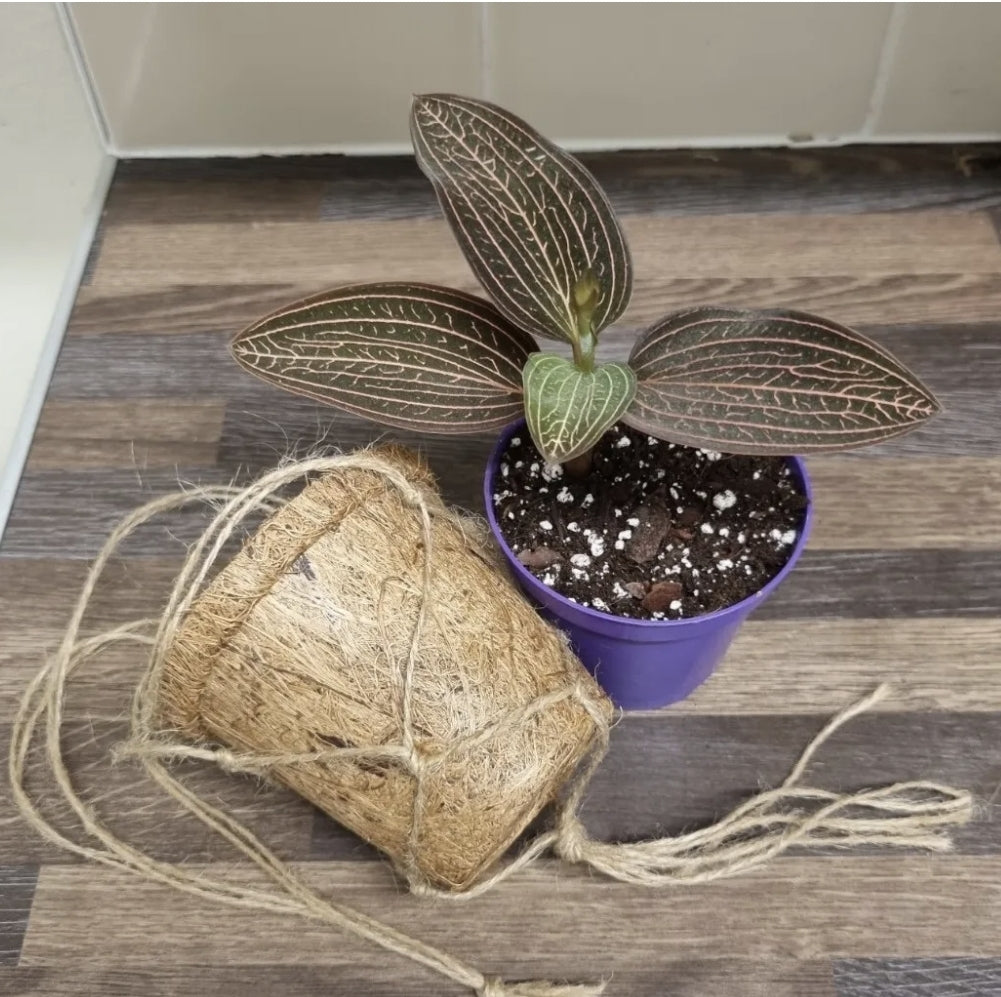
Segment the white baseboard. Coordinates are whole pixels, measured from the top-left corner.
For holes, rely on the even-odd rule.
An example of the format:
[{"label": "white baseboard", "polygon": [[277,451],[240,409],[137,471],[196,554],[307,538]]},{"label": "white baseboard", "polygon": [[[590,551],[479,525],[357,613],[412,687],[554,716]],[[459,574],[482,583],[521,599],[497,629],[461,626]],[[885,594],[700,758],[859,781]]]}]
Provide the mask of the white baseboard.
[{"label": "white baseboard", "polygon": [[116,160],[108,153],[91,100],[82,81],[72,38],[66,34],[65,13],[58,3],[0,4],[0,183],[0,472],[0,537],[5,528],[53,368],[100,217]]},{"label": "white baseboard", "polygon": [[[792,141],[789,135],[725,136],[582,140],[557,139],[559,146],[577,153],[634,150],[736,149],[745,148],[826,148],[853,145],[896,145],[919,144],[964,145],[1001,142],[1001,131],[980,133],[920,133],[901,135],[884,135],[859,133],[836,137],[818,136]],[[112,153],[121,159],[226,158],[280,157],[321,155],[382,156],[414,155],[410,143],[335,143],[298,146],[162,146],[134,148],[112,146]]]},{"label": "white baseboard", "polygon": [[[34,357],[34,370],[27,393],[20,405],[20,414],[14,416],[12,433],[0,441],[0,457],[6,450],[6,458],[0,465],[0,540],[3,534],[12,505],[83,273],[99,224],[105,199],[117,163],[110,155],[103,163],[93,189],[82,208],[82,220],[74,243],[68,247],[54,246],[52,252],[35,261],[35,281],[27,288],[21,290],[22,300],[17,303],[17,312],[23,318],[18,334],[23,366]],[[43,291],[47,288],[60,288],[54,301]]]}]

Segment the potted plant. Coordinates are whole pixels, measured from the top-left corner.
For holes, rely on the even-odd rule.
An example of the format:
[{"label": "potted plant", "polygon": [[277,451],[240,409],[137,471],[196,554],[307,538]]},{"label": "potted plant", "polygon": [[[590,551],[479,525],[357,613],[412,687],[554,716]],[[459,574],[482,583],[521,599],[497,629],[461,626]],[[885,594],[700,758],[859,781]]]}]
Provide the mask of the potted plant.
[{"label": "potted plant", "polygon": [[[656,707],[681,698],[708,676],[743,620],[789,572],[805,544],[810,528],[809,482],[799,454],[856,448],[907,432],[939,410],[932,393],[882,347],[848,328],[806,313],[699,306],[666,317],[638,336],[627,363],[598,361],[600,334],[624,312],[631,294],[632,268],[626,241],[604,193],[583,166],[515,116],[487,102],[437,94],[415,97],[410,123],[418,162],[432,183],[460,247],[491,300],[420,283],[392,282],[346,286],[295,303],[247,327],[231,343],[237,361],[253,373],[284,387],[392,426],[440,434],[474,433],[506,426],[486,470],[483,491],[491,530],[523,589],[566,630],[581,659],[621,706]],[[561,341],[568,356],[539,351],[534,336]]]}]

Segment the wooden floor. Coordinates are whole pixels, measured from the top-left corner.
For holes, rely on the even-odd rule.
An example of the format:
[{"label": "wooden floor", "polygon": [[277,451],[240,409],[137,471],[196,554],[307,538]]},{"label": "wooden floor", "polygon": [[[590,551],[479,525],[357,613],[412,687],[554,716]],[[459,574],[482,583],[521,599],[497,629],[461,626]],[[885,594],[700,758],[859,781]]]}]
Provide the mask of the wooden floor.
[{"label": "wooden floor", "polygon": [[[881,678],[896,682],[897,694],[841,733],[812,766],[814,782],[842,789],[924,776],[975,790],[982,802],[976,822],[958,834],[955,854],[792,854],[753,874],[701,888],[644,891],[542,863],[483,898],[458,907],[403,897],[375,853],[290,794],[206,770],[192,770],[193,784],[243,818],[330,894],[507,978],[612,976],[609,997],[890,997],[1001,995],[1001,378],[1001,150],[865,149],[814,152],[630,153],[589,159],[622,213],[635,258],[636,291],[622,330],[607,334],[606,358],[625,356],[633,332],[669,309],[698,302],[793,306],[856,325],[896,351],[935,389],[948,411],[915,434],[864,453],[810,460],[817,491],[816,537],[792,577],[742,632],[721,671],[689,701],[664,712],[624,717],[586,807],[586,823],[596,836],[632,838],[706,822],[761,786],[775,784],[823,719]],[[188,482],[216,482],[259,471],[290,449],[364,443],[382,434],[377,427],[282,393],[240,372],[227,356],[227,337],[249,321],[296,296],[345,281],[409,278],[476,287],[438,212],[429,186],[407,160],[324,159],[122,164],[114,183],[0,553],[0,738],[6,743],[17,696],[60,633],[87,563],[116,519],[146,498]],[[20,825],[4,787],[0,802],[0,994],[179,997],[451,995],[462,990],[380,949],[313,925],[203,903],[66,857]],[[96,664],[71,697],[69,741],[75,775],[117,830],[156,855],[252,878],[225,845],[159,795],[129,765],[107,765],[137,671],[131,652],[117,649]],[[153,612],[201,518],[186,514],[140,534],[115,564],[89,621],[94,629]],[[489,437],[472,437],[423,443],[450,499],[475,509]]]}]

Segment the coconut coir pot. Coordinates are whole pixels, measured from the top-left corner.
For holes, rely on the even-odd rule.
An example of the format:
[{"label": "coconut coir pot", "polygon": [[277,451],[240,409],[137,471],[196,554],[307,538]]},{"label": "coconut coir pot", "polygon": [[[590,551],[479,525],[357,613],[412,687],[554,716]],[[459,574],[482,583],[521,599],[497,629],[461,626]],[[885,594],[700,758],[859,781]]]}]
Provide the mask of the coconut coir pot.
[{"label": "coconut coir pot", "polygon": [[[611,715],[611,706],[554,629],[544,624],[497,567],[486,535],[442,506],[428,469],[403,450],[381,452],[419,493],[429,511],[431,562],[425,557],[425,526],[400,488],[387,487],[385,474],[353,469],[317,479],[265,523],[192,606],[167,655],[157,695],[163,722],[189,740],[219,742],[251,756],[290,756],[290,764],[273,764],[268,773],[387,854],[408,880],[447,889],[464,890],[503,853],[571,775]],[[416,627],[420,627],[419,654],[413,654]]]}]

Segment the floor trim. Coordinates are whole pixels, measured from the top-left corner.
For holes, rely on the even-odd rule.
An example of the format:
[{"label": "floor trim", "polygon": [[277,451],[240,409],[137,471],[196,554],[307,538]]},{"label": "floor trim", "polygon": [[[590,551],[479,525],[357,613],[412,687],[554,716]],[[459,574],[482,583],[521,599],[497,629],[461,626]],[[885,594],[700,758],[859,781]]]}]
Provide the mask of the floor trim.
[{"label": "floor trim", "polygon": [[101,167],[85,208],[84,218],[71,251],[60,260],[63,273],[60,291],[50,315],[48,326],[43,338],[30,388],[13,436],[5,466],[0,467],[0,541],[3,536],[51,377],[61,346],[87,260],[99,225],[105,200],[117,163],[115,157],[107,156]]}]

